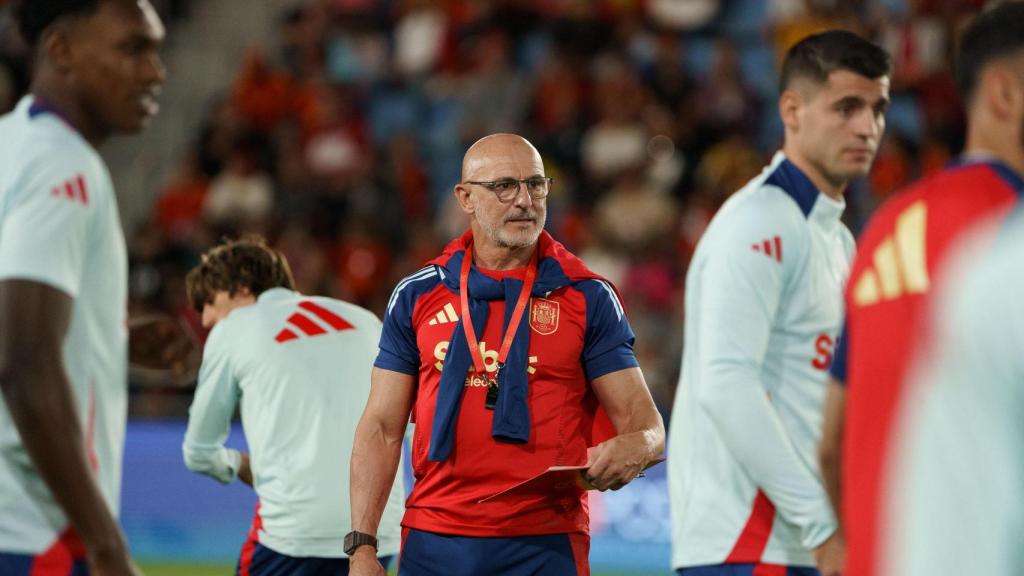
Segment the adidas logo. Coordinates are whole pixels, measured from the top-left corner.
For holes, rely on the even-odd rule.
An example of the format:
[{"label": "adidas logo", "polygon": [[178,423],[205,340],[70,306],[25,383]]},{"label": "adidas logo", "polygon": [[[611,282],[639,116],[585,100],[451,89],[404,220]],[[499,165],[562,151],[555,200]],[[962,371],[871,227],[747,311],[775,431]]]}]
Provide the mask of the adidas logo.
[{"label": "adidas logo", "polygon": [[427,323],[432,326],[457,322],[459,318],[455,311],[455,310],[451,303],[447,303],[441,311],[437,312],[436,316]]},{"label": "adidas logo", "polygon": [[73,202],[80,202],[84,205],[88,205],[89,198],[83,175],[78,175],[73,178],[51,189],[50,196],[64,198]]},{"label": "adidas logo", "polygon": [[309,337],[320,336],[332,332],[338,332],[354,328],[350,323],[331,311],[311,301],[304,301],[298,304],[300,309],[287,318],[287,326],[277,334],[275,339],[278,343],[282,343],[300,338],[300,333]]},{"label": "adidas logo", "polygon": [[773,238],[764,240],[760,243],[756,243],[752,245],[752,249],[756,252],[762,253],[769,257],[773,257],[778,262],[782,263],[782,246],[780,236],[774,236]]},{"label": "adidas logo", "polygon": [[923,200],[919,200],[901,212],[896,220],[894,233],[883,240],[876,248],[872,256],[872,265],[866,268],[853,283],[852,299],[855,306],[868,306],[905,295],[926,293],[931,285],[927,266],[926,243],[927,207]]}]

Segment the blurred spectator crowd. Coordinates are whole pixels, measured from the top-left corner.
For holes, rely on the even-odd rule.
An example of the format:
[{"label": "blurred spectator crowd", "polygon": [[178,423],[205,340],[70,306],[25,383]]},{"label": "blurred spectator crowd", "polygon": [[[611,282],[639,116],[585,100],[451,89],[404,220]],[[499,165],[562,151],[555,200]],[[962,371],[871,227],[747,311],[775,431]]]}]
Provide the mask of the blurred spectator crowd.
[{"label": "blurred spectator crowd", "polygon": [[[832,26],[854,30],[883,44],[894,56],[893,98],[888,131],[871,175],[849,190],[847,220],[855,232],[878,203],[906,182],[940,167],[961,147],[963,116],[951,75],[955,30],[984,2],[961,0],[302,0],[280,16],[274,50],[249,52],[221,97],[210,106],[204,124],[162,190],[148,221],[130,231],[132,314],[170,313],[199,328],[184,296],[183,277],[202,251],[224,236],[259,231],[289,258],[300,292],[336,296],[381,313],[397,280],[419,268],[467,225],[451,198],[466,147],[481,136],[499,131],[520,133],[536,145],[555,184],[548,202],[548,230],[621,289],[637,337],[636,351],[658,405],[665,412],[672,402],[682,343],[682,289],[687,263],[705,226],[726,197],[759,172],[783,139],[777,112],[776,66],[789,46],[807,34]],[[7,110],[24,83],[24,62],[0,22],[0,109]],[[132,402],[135,415],[181,416],[191,395],[167,393]]]}]

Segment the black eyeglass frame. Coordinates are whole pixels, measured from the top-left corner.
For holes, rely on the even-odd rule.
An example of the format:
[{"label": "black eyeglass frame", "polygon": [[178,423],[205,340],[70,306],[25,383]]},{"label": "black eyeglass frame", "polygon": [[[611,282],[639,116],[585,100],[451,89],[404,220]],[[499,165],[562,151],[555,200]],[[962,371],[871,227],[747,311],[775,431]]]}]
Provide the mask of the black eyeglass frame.
[{"label": "black eyeglass frame", "polygon": [[[553,183],[553,178],[545,176],[534,176],[524,179],[514,179],[510,178],[492,181],[466,181],[461,184],[479,185],[494,193],[499,202],[506,203],[512,202],[518,194],[521,187],[525,185],[528,195],[535,200],[539,200],[547,197]],[[516,183],[515,191],[509,190],[510,195],[506,198],[502,198],[502,194],[494,188],[500,184],[511,184]],[[539,180],[545,183],[542,195],[537,195],[531,192],[529,182]]]}]

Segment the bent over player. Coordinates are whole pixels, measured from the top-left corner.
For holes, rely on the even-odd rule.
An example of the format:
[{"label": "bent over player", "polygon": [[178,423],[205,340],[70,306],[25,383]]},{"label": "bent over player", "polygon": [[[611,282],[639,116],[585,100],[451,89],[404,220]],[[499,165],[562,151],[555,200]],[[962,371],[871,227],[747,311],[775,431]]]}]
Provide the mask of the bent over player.
[{"label": "bent over player", "polygon": [[[293,291],[291,273],[282,255],[267,247],[259,237],[231,241],[208,251],[186,278],[188,295],[206,327],[212,328],[205,346],[198,384],[182,451],[188,468],[226,483],[238,478],[254,487],[260,500],[249,539],[241,553],[237,572],[244,576],[335,575],[348,573],[348,562],[343,550],[343,538],[350,529],[348,467],[357,422],[369,395],[370,373],[382,324],[370,311],[335,299],[304,296]],[[385,495],[387,503],[381,525],[379,554],[388,557],[397,552],[404,493],[400,478]],[[231,419],[238,405],[251,456],[225,447]]]}]

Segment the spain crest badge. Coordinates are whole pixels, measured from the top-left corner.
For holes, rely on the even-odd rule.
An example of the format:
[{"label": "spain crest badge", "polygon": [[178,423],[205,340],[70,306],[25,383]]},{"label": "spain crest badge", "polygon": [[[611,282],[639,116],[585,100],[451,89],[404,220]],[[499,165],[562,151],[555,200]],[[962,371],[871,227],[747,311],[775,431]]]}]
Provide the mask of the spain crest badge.
[{"label": "spain crest badge", "polygon": [[559,323],[559,303],[554,301],[541,298],[535,298],[531,300],[530,321],[531,328],[537,333],[541,335],[549,335],[557,331]]}]

